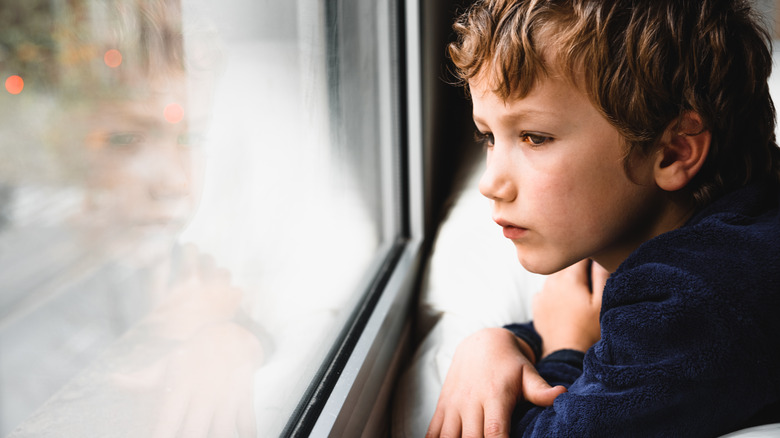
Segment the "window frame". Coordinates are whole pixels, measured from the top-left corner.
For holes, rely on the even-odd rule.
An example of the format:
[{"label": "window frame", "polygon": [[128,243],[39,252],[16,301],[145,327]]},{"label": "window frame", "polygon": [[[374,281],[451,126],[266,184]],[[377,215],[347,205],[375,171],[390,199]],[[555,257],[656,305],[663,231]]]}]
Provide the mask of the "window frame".
[{"label": "window frame", "polygon": [[[388,29],[378,29],[391,35],[391,41],[381,42],[380,72],[392,72],[390,81],[384,80],[383,98],[389,98],[396,102],[393,115],[396,157],[382,156],[382,166],[397,164],[396,196],[387,196],[394,205],[385,205],[386,217],[395,221],[397,234],[380,252],[382,256],[363,296],[286,426],[281,436],[288,437],[311,436],[380,436],[386,433],[388,404],[405,346],[410,337],[412,307],[423,257],[425,221],[425,188],[423,174],[421,47],[419,0],[390,0],[396,15],[383,23]],[[395,69],[390,60],[398,61]]]}]

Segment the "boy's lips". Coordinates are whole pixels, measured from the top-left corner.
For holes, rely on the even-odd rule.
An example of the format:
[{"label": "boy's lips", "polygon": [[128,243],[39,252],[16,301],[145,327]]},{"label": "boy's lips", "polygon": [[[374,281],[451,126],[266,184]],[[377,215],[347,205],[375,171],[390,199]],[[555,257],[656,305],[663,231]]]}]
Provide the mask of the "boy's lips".
[{"label": "boy's lips", "polygon": [[500,218],[494,219],[494,220],[498,225],[502,227],[504,236],[509,239],[513,240],[518,239],[522,237],[527,233],[527,229],[507,221]]}]

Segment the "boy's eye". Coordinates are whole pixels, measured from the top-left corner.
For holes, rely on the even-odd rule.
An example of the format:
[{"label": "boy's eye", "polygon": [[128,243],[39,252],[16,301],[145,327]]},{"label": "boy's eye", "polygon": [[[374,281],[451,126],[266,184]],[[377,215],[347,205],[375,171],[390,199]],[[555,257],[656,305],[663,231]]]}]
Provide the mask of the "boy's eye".
[{"label": "boy's eye", "polygon": [[187,132],[180,134],[177,138],[177,144],[181,146],[191,147],[194,146],[198,146],[202,142],[202,138],[199,134]]},{"label": "boy's eye", "polygon": [[493,146],[495,143],[494,135],[491,133],[484,133],[481,132],[477,133],[477,140],[483,144],[487,146]]},{"label": "boy's eye", "polygon": [[108,136],[108,145],[116,147],[130,146],[135,145],[144,141],[144,136],[138,133],[126,132],[120,132],[116,133],[113,133]]},{"label": "boy's eye", "polygon": [[522,141],[529,143],[534,146],[539,146],[551,140],[551,137],[546,136],[537,134],[527,133],[522,133],[521,135]]}]

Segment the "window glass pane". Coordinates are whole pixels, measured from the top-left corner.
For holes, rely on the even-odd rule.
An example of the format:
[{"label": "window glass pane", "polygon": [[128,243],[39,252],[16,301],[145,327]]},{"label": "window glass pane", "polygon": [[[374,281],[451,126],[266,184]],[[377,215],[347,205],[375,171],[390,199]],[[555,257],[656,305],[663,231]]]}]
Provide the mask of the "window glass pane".
[{"label": "window glass pane", "polygon": [[396,231],[394,140],[389,3],[348,1],[166,0],[24,0],[0,7],[0,157],[0,436],[171,436],[189,430],[209,430],[212,436],[229,436],[236,429],[272,436],[281,430],[350,314]]}]

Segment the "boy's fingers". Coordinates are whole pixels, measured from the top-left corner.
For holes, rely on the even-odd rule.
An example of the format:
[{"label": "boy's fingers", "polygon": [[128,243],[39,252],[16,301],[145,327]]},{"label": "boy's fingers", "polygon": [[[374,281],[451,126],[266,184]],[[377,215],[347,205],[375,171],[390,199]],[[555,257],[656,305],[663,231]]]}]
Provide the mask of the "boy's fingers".
[{"label": "boy's fingers", "polygon": [[530,367],[524,368],[522,381],[523,397],[530,402],[537,406],[544,407],[551,406],[555,398],[562,393],[566,392],[566,388],[562,386],[551,387],[534,369]]},{"label": "boy's fingers", "polygon": [[483,427],[484,421],[483,410],[481,406],[475,405],[476,406],[471,406],[469,411],[462,414],[462,429],[461,438],[476,438],[483,437]]},{"label": "boy's fingers", "polygon": [[565,269],[566,275],[573,281],[579,284],[587,285],[589,278],[590,260],[584,259]]},{"label": "boy's fingers", "polygon": [[560,395],[568,391],[564,386],[549,387],[545,389],[533,392],[533,396],[527,400],[537,406],[543,407],[547,407],[552,406],[555,399]]},{"label": "boy's fingers", "polygon": [[485,438],[508,438],[510,426],[509,422],[514,408],[514,403],[508,403],[501,401],[497,401],[492,403],[487,403],[484,409],[484,429],[483,433]]},{"label": "boy's fingers", "polygon": [[251,389],[244,393],[243,399],[239,406],[237,414],[237,428],[239,432],[238,436],[241,438],[250,438],[258,436],[253,403],[254,397]]},{"label": "boy's fingers", "polygon": [[600,307],[603,291],[610,273],[605,269],[595,262],[593,262],[591,268],[591,279],[592,283],[593,299],[595,305],[596,303]]},{"label": "boy's fingers", "polygon": [[440,436],[440,435],[444,420],[444,415],[441,410],[437,409],[435,412],[425,436],[427,438],[435,438]]},{"label": "boy's fingers", "polygon": [[433,435],[437,437],[448,438],[453,437],[451,438],[461,437],[461,421],[460,416],[456,414],[448,417],[442,426],[439,435]]}]

